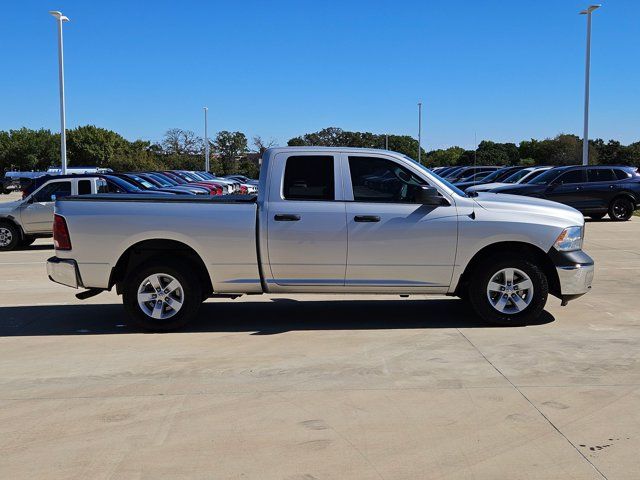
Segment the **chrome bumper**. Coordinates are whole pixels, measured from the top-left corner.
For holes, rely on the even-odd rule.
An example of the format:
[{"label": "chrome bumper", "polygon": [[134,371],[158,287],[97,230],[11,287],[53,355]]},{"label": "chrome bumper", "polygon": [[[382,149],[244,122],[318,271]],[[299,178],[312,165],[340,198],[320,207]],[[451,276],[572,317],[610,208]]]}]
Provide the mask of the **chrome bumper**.
[{"label": "chrome bumper", "polygon": [[49,279],[54,282],[74,288],[78,288],[82,285],[75,260],[60,259],[56,257],[52,257],[47,260],[47,272]]},{"label": "chrome bumper", "polygon": [[585,294],[590,290],[594,274],[594,264],[588,265],[580,265],[560,266],[556,267],[558,275],[560,286],[562,296],[577,296]]}]

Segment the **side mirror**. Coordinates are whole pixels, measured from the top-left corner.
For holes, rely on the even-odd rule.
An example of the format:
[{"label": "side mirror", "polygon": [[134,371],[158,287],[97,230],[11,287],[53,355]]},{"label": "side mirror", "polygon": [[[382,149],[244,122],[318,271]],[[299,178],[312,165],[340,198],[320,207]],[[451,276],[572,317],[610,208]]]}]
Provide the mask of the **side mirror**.
[{"label": "side mirror", "polygon": [[425,185],[420,185],[417,190],[415,197],[416,203],[433,206],[440,206],[444,205],[443,199],[440,195],[437,189],[433,187]]},{"label": "side mirror", "polygon": [[51,197],[50,196],[52,202],[55,202],[56,200],[56,195],[54,194],[52,194]]}]

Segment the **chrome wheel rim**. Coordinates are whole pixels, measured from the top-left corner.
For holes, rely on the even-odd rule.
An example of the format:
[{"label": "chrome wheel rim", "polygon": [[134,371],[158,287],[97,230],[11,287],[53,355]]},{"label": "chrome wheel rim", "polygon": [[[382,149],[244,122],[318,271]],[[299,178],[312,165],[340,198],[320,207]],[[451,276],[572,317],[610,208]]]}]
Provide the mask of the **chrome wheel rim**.
[{"label": "chrome wheel rim", "polygon": [[534,291],[532,282],[529,276],[521,270],[513,268],[505,268],[495,273],[491,278],[487,287],[487,298],[494,309],[501,313],[510,315],[519,313],[526,309],[530,304],[533,298]]},{"label": "chrome wheel rim", "polygon": [[177,314],[183,306],[184,300],[184,291],[179,281],[170,275],[162,273],[158,273],[149,276],[142,281],[138,289],[137,299],[140,309],[148,316],[154,319],[161,320],[169,319]]},{"label": "chrome wheel rim", "polygon": [[0,227],[0,247],[5,247],[9,245],[12,241],[13,239],[13,235],[10,229],[9,229],[5,227]]}]

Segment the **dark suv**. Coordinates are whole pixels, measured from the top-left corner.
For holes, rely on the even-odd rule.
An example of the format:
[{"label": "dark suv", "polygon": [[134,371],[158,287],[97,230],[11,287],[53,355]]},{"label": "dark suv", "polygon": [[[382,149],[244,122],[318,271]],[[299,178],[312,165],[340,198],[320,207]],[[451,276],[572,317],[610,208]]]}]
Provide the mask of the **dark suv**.
[{"label": "dark suv", "polygon": [[585,215],[594,219],[602,219],[607,213],[612,220],[619,221],[629,220],[640,203],[640,174],[637,168],[624,166],[567,166],[554,168],[545,172],[526,184],[500,187],[491,191],[495,193],[505,193],[537,197],[559,202],[575,208]]}]

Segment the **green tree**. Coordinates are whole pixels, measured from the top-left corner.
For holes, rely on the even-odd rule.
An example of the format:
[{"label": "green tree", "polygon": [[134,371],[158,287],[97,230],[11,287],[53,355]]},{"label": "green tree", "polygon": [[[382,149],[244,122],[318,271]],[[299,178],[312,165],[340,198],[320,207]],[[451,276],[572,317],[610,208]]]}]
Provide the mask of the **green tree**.
[{"label": "green tree", "polygon": [[46,170],[49,166],[60,164],[60,150],[59,135],[45,129],[35,130],[24,128],[16,130],[0,131],[0,170],[4,171],[11,170],[21,170],[25,171],[38,170]]},{"label": "green tree", "polygon": [[216,135],[214,143],[216,154],[220,162],[221,169],[223,175],[234,173],[238,171],[238,161],[247,154],[248,146],[247,137],[241,132],[237,132],[221,131]]}]

